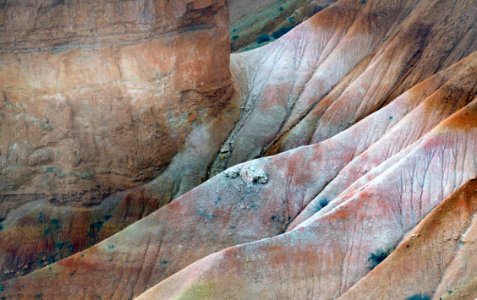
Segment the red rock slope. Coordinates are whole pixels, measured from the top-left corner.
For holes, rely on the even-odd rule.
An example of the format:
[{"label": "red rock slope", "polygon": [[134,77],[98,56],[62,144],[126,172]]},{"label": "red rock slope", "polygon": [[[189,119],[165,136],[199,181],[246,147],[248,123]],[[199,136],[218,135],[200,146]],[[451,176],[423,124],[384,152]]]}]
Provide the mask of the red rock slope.
[{"label": "red rock slope", "polygon": [[477,190],[477,180],[470,181],[445,200],[430,213],[416,228],[409,232],[396,249],[382,264],[377,267],[348,291],[340,299],[355,299],[359,298],[378,299],[383,298],[392,299],[409,297],[413,295],[433,295],[437,298],[448,299],[475,299],[477,290],[471,283],[476,275],[475,260],[471,255],[477,250],[475,244],[476,240]]},{"label": "red rock slope", "polygon": [[[163,173],[147,185],[122,195],[114,195],[93,208],[52,207],[50,203],[34,201],[9,211],[0,249],[12,249],[6,263],[21,267],[16,261],[37,259],[38,245],[43,240],[36,224],[48,232],[61,229],[66,239],[74,237],[83,243],[78,250],[98,241],[152,211],[178,194],[183,193],[208,176],[220,174],[147,217],[93,247],[24,277],[2,283],[0,296],[26,298],[37,296],[47,298],[128,298],[137,296],[152,287],[147,293],[161,299],[188,295],[197,298],[287,298],[336,298],[367,276],[370,269],[438,204],[476,175],[476,97],[477,68],[475,19],[477,8],[472,1],[457,1],[452,10],[442,1],[415,1],[340,1],[319,13],[274,43],[253,51],[232,55],[231,67],[241,103],[241,114],[234,128],[221,127],[221,119],[202,130],[193,131],[184,149],[177,154]],[[468,279],[449,274],[449,282],[456,282],[462,294],[472,291],[472,275],[469,271]],[[319,143],[243,164],[245,160],[290,149],[312,142]],[[66,220],[66,226],[56,218],[39,214],[45,207]],[[228,124],[236,118],[225,110],[223,123]],[[30,244],[14,242],[19,231]],[[223,139],[211,137],[208,130],[214,128]],[[70,224],[84,224],[82,231],[77,233]],[[92,212],[102,223],[89,222]],[[54,250],[58,241],[40,249]],[[213,144],[202,152],[204,139]],[[71,218],[82,210],[86,216]],[[84,235],[92,238],[85,244]]]},{"label": "red rock slope", "polygon": [[[432,294],[434,299],[474,299],[477,294],[475,286],[475,259],[472,255],[475,251],[475,223],[477,210],[477,187],[476,180],[470,180],[440,204],[414,229],[408,233],[391,255],[359,281],[342,296],[338,297],[351,283],[343,279],[356,272],[356,268],[348,263],[355,263],[356,257],[365,262],[366,256],[351,255],[363,249],[362,243],[348,243],[347,253],[343,256],[332,249],[322,250],[318,244],[322,239],[313,241],[310,235],[307,240],[305,230],[287,239],[288,247],[284,247],[283,242],[278,244],[269,239],[228,249],[208,257],[194,264],[141,295],[138,299],[190,299],[238,299],[263,297],[267,299],[297,298],[302,299],[334,298],[343,299],[431,299]],[[342,263],[343,257],[345,263],[339,266],[341,275],[336,278],[336,273],[322,273],[330,270],[330,264]],[[369,262],[375,264],[376,255],[367,257]],[[361,242],[371,239],[373,236],[361,236]],[[322,227],[314,228],[321,231]]]},{"label": "red rock slope", "polygon": [[[190,296],[194,298],[215,299],[232,298],[334,298],[340,296],[367,274],[384,253],[394,248],[408,231],[415,226],[444,199],[477,175],[477,102],[475,89],[477,54],[473,54],[461,62],[430,78],[398,97],[388,105],[347,130],[324,142],[238,165],[220,174],[161,209],[110,238],[87,250],[26,276],[4,283],[4,296],[30,297],[39,294],[47,298],[60,298],[77,294],[79,298],[93,298],[96,294],[106,298],[126,298],[136,296],[155,284],[160,283],[147,293],[161,299]],[[366,150],[381,145],[384,149],[394,144],[397,150],[383,153],[366,174],[361,174],[352,186],[327,203],[319,201],[314,213],[292,228],[291,222],[313,203],[314,196],[350,162],[367,156]],[[416,137],[403,141],[406,130],[412,130]],[[365,128],[380,128],[373,139]],[[460,93],[450,99],[448,92],[451,86]]]}]

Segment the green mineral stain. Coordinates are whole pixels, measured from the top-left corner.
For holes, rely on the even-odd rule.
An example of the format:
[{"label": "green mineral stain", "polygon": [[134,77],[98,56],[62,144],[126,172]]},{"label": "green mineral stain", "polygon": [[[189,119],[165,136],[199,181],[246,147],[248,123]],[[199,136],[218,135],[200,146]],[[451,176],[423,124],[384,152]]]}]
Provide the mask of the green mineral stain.
[{"label": "green mineral stain", "polygon": [[215,284],[213,283],[196,283],[198,284],[194,284],[186,289],[178,298],[180,300],[186,300],[207,299],[211,299],[216,297],[217,296],[215,292],[216,291]]}]

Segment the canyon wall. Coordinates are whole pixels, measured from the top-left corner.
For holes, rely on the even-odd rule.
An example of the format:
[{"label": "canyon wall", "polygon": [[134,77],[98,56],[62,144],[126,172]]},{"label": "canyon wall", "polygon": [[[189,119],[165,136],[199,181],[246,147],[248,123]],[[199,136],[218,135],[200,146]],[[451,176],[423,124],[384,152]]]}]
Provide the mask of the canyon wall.
[{"label": "canyon wall", "polygon": [[[231,130],[238,112],[229,67],[228,9],[224,0],[206,0],[70,1],[37,1],[2,1],[0,13],[0,218],[2,229],[0,233],[0,277],[17,276],[80,250],[109,235],[156,209],[161,201],[165,203],[206,179],[207,160],[212,160],[220,144]],[[142,191],[122,192],[151,181],[161,174],[171,179],[162,181],[163,187],[148,210],[130,199],[146,199]],[[189,174],[190,182],[180,183],[185,174],[171,164],[175,157],[191,165],[198,164],[202,173]]]},{"label": "canyon wall", "polygon": [[[0,296],[27,299],[34,297],[80,299],[178,298],[207,299],[300,299],[453,298],[470,299],[475,293],[475,267],[470,254],[474,250],[475,182],[477,175],[477,7],[474,0],[444,1],[417,1],[339,0],[319,12],[271,44],[230,56],[230,75],[226,66],[213,66],[225,69],[224,73],[211,75],[219,86],[215,93],[200,93],[204,98],[193,98],[195,91],[187,92],[195,106],[207,108],[184,121],[183,148],[171,150],[173,158],[148,181],[135,180],[131,189],[113,194],[87,207],[74,196],[12,203],[2,224],[0,250],[7,254],[2,264],[9,280],[2,281]],[[182,6],[174,2],[164,2],[174,16],[193,7],[204,7],[200,14],[204,17],[215,2],[198,1]],[[193,26],[176,36],[205,33],[209,30]],[[178,56],[182,49],[158,51],[146,56],[153,60],[165,52]],[[211,45],[201,40],[186,40],[198,43],[188,51]],[[166,151],[170,145],[166,139],[153,151]],[[38,55],[11,50],[4,55]],[[190,83],[186,72],[177,79],[184,84]],[[223,48],[213,47],[209,51],[229,51],[224,42]],[[176,132],[170,138],[178,142],[182,136]],[[18,63],[10,58],[5,65]],[[92,246],[60,261],[59,259]],[[136,62],[134,55],[125,62]],[[22,84],[11,84],[13,91]],[[214,18],[221,16],[222,10],[217,11]]]}]

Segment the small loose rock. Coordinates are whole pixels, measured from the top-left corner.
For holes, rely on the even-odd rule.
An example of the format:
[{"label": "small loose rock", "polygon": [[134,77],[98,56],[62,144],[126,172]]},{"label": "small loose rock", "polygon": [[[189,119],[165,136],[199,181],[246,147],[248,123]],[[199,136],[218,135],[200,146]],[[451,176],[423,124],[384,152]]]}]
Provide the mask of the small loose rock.
[{"label": "small loose rock", "polygon": [[232,179],[236,178],[240,175],[241,169],[237,167],[233,168],[231,168],[226,170],[225,172],[225,176],[228,178]]},{"label": "small loose rock", "polygon": [[248,168],[245,168],[240,171],[240,175],[243,180],[248,183],[253,184],[266,184],[268,181],[268,174],[262,169],[257,168],[253,166],[249,166]]}]

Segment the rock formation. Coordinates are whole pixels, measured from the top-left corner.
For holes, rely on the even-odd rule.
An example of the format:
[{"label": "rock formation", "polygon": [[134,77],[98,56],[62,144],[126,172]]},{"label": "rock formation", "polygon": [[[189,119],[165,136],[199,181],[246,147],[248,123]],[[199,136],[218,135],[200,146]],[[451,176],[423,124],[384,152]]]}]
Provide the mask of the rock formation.
[{"label": "rock formation", "polygon": [[[3,221],[0,242],[0,277],[18,275],[80,250],[128,225],[205,179],[207,165],[233,125],[239,109],[232,98],[233,92],[229,66],[228,13],[224,1],[136,1],[5,1],[0,10],[1,22],[0,107],[1,111],[0,166],[0,216]],[[153,200],[140,189],[120,193],[148,182],[161,174],[165,177],[161,182],[162,188]],[[199,166],[200,171],[192,174],[182,183],[176,176],[187,177],[173,161],[181,158]]]},{"label": "rock formation", "polygon": [[231,50],[236,51],[242,51],[252,49],[277,39],[282,36],[293,28],[298,24],[317,13],[336,1],[337,0],[287,0],[283,1],[263,0],[259,1],[249,0],[229,0],[230,18]]},{"label": "rock formation", "polygon": [[[48,32],[48,26],[41,27],[41,16],[61,7],[60,17],[76,11],[78,19],[97,18],[97,10],[121,12],[122,1],[106,1],[84,6],[75,1],[36,7],[7,2],[1,11],[6,15],[33,7],[33,12],[10,25],[12,18],[4,17],[4,27],[16,29],[3,31],[0,77],[4,83],[2,114],[2,144],[3,216],[0,246],[4,278],[12,278],[50,264],[25,276],[4,281],[0,286],[0,296],[8,298],[81,299],[260,299],[386,299],[475,298],[477,291],[477,268],[473,255],[475,240],[477,156],[477,8],[474,0],[443,1],[341,0],[333,3],[267,46],[229,56],[226,7],[223,1],[155,1],[127,1],[136,8],[130,24],[127,15],[117,14],[126,25],[102,26],[86,22],[98,30],[72,36],[67,26],[52,31],[51,41],[35,40]],[[154,134],[142,136],[141,125],[164,120]],[[163,69],[168,62],[172,74],[152,81],[146,76]],[[75,166],[67,163],[68,150],[86,154]],[[54,154],[46,161],[31,154],[46,147]],[[93,176],[70,181],[82,168],[95,170]],[[50,122],[51,129],[32,126],[43,116]],[[124,96],[129,109],[115,102],[115,94]],[[127,119],[132,127],[113,130]],[[56,112],[54,107],[67,107],[70,114]],[[152,115],[141,114],[149,104]],[[71,135],[62,127],[72,123]],[[53,261],[90,247],[55,263]],[[63,145],[62,137],[73,144]]]}]

